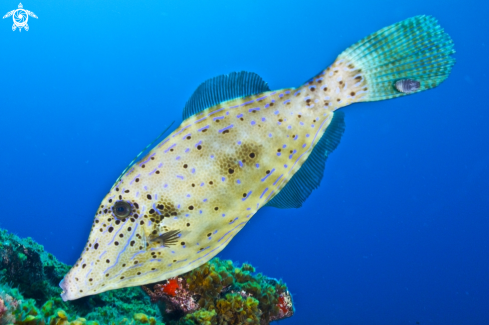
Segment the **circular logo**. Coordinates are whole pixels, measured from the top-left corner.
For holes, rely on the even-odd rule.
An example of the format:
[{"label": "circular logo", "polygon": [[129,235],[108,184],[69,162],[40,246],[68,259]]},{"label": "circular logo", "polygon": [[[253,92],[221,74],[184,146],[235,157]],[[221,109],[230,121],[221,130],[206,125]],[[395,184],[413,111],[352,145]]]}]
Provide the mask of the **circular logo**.
[{"label": "circular logo", "polygon": [[26,11],[22,9],[17,9],[19,10],[16,10],[13,16],[14,23],[19,27],[22,27],[26,25],[28,20],[28,15]]}]

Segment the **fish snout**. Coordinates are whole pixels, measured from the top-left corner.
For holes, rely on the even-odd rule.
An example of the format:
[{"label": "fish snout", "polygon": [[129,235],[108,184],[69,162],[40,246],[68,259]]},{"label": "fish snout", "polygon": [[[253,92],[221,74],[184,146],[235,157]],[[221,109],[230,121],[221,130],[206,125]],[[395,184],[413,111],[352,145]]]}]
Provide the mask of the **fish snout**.
[{"label": "fish snout", "polygon": [[62,290],[61,297],[65,302],[69,300],[72,300],[77,298],[73,297],[71,292],[67,284],[66,278],[69,276],[69,272],[61,281],[59,284]]}]

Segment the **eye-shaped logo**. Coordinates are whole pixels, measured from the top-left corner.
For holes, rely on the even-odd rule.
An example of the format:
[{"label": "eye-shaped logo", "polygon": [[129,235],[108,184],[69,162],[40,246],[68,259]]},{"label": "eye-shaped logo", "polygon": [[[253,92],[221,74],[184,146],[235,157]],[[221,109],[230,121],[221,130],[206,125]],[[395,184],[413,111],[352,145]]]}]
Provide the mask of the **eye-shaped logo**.
[{"label": "eye-shaped logo", "polygon": [[19,28],[19,32],[24,28],[27,32],[29,29],[29,27],[27,23],[28,19],[28,16],[30,16],[37,19],[38,18],[33,12],[23,9],[23,5],[19,2],[18,9],[10,11],[5,16],[4,14],[3,18],[7,18],[8,17],[13,16],[13,21],[12,30],[14,31],[18,28]]}]

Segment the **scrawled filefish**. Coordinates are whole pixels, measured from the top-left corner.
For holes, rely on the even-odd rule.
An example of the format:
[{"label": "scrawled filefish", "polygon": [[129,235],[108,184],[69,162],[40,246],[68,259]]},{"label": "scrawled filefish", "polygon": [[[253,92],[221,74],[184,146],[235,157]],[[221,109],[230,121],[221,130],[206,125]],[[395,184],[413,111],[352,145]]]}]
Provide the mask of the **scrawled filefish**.
[{"label": "scrawled filefish", "polygon": [[[145,157],[125,171],[102,201],[95,216],[88,241],[79,259],[60,284],[64,301],[115,289],[157,282],[189,271],[203,264],[219,253],[261,207],[295,208],[300,206],[321,181],[326,160],[338,144],[344,129],[344,114],[337,109],[353,103],[382,100],[402,96],[435,87],[448,77],[454,62],[452,41],[433,17],[417,16],[385,28],[367,37],[341,53],[331,66],[299,87],[270,91],[267,84],[257,74],[243,72],[217,77],[204,82],[189,100],[184,109],[184,122]],[[416,87],[407,92],[397,90],[396,82],[407,79],[415,81]]]}]

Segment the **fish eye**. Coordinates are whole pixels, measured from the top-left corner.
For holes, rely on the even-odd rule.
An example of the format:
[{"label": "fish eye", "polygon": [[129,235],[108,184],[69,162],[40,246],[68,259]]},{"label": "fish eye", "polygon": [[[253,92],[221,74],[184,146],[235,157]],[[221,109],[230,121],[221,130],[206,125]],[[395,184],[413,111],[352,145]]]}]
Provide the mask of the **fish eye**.
[{"label": "fish eye", "polygon": [[129,217],[132,213],[132,206],[129,202],[125,201],[118,201],[112,206],[112,210],[113,214],[117,219],[124,220]]}]

